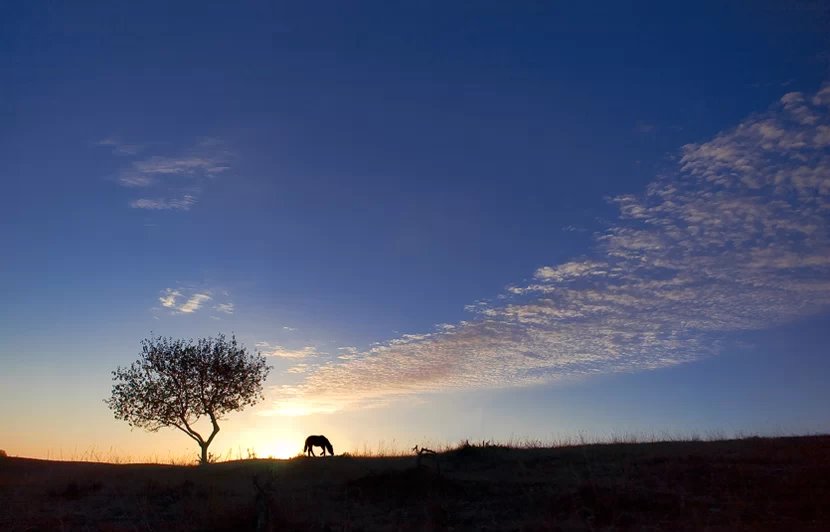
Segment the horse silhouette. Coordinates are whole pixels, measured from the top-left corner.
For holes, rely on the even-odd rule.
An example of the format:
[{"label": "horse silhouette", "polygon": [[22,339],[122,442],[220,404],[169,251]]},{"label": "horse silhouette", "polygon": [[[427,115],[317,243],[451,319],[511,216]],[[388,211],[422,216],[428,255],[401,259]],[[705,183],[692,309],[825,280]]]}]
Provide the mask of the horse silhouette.
[{"label": "horse silhouette", "polygon": [[314,445],[322,449],[322,456],[325,456],[327,450],[330,455],[334,455],[332,445],[328,439],[323,435],[311,435],[306,438],[303,452],[311,456],[316,456],[313,450]]}]

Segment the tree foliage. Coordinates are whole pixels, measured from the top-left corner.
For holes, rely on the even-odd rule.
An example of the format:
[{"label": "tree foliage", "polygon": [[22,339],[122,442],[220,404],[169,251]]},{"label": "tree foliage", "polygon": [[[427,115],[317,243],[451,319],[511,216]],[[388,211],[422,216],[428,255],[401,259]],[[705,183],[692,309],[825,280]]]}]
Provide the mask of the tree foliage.
[{"label": "tree foliage", "polygon": [[[233,335],[229,340],[220,333],[216,338],[185,340],[161,337],[152,337],[141,341],[142,351],[137,361],[125,368],[119,367],[113,372],[112,396],[104,401],[114,413],[115,418],[126,421],[132,426],[154,432],[163,427],[176,427],[198,443],[201,449],[200,463],[208,463],[208,448],[219,430],[218,422],[225,414],[251,406],[263,398],[263,383],[271,369],[261,354],[249,354]],[[202,418],[209,418],[212,428],[211,434],[205,439],[193,426]]]}]

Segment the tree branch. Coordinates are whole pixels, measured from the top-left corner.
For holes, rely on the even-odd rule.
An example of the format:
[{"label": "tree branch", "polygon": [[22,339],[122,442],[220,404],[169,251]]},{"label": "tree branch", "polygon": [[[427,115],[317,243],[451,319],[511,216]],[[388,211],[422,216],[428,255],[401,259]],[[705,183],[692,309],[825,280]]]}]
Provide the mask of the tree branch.
[{"label": "tree branch", "polygon": [[190,427],[184,416],[180,416],[180,419],[186,428],[186,430],[177,424],[174,426],[176,426],[188,434],[201,445],[204,444],[204,440],[200,434]]},{"label": "tree branch", "polygon": [[210,436],[206,442],[206,444],[208,447],[220,429],[215,415],[212,411],[208,411],[209,416],[211,420],[213,427],[213,431]]},{"label": "tree branch", "polygon": [[178,429],[186,434],[192,439],[201,445],[201,443],[197,436],[190,432],[186,429],[180,425],[176,423],[171,423],[170,426],[172,426]]}]

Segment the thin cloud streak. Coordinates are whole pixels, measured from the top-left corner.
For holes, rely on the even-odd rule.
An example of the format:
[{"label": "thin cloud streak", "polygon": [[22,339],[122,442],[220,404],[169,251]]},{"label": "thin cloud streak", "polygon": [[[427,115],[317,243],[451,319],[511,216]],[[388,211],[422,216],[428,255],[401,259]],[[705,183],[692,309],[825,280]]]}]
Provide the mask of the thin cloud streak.
[{"label": "thin cloud streak", "polygon": [[426,334],[406,335],[308,371],[305,379],[297,385],[276,387],[274,412],[294,412],[299,404],[308,412],[323,412],[389,401],[396,397],[422,392],[524,386],[578,377],[667,367],[718,354],[730,333],[767,328],[821,312],[830,304],[830,89],[829,84],[814,95],[786,93],[776,105],[703,143],[684,146],[675,174],[654,180],[643,194],[613,198],[620,211],[617,222],[596,238],[592,257],[539,268],[531,280],[510,287],[495,303],[479,302],[469,306],[473,318]]},{"label": "thin cloud streak", "polygon": [[187,157],[170,157],[154,156],[143,160],[134,162],[131,169],[140,175],[214,175],[223,172],[229,168],[218,160],[213,158],[191,156]]},{"label": "thin cloud streak", "polygon": [[224,303],[215,305],[214,310],[230,315],[234,313],[235,308],[233,303]]},{"label": "thin cloud streak", "polygon": [[119,177],[119,182],[122,186],[130,188],[142,188],[151,186],[157,183],[157,179],[150,176],[142,175],[127,174]]},{"label": "thin cloud streak", "polygon": [[144,149],[144,146],[137,144],[125,143],[116,138],[105,138],[95,143],[94,145],[111,148],[113,155],[126,156],[130,156],[135,155]]},{"label": "thin cloud streak", "polygon": [[[205,185],[230,169],[228,164],[231,154],[219,139],[207,139],[199,142],[192,148],[174,156],[151,154],[133,160],[118,172],[117,181],[123,188],[152,190],[152,197],[141,197],[130,200],[128,204],[131,208],[155,211],[189,211],[197,202]],[[144,150],[142,146],[125,144],[113,139],[103,139],[98,145],[111,147],[114,154],[126,156],[135,155]]]},{"label": "thin cloud streak", "polygon": [[152,210],[177,210],[186,211],[196,204],[197,200],[195,196],[187,194],[180,198],[153,198],[155,199],[143,198],[133,200],[129,203],[130,207],[139,209]]},{"label": "thin cloud streak", "polygon": [[313,346],[306,346],[296,349],[292,349],[286,348],[280,345],[272,345],[267,342],[258,342],[255,346],[263,351],[259,352],[264,356],[288,359],[299,359],[328,354],[320,352]]}]

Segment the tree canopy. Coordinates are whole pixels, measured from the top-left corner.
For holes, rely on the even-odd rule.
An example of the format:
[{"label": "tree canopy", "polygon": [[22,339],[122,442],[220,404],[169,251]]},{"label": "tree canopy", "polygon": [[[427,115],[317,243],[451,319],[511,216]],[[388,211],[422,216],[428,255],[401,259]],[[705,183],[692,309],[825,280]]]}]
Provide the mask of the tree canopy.
[{"label": "tree canopy", "polygon": [[[263,383],[271,369],[263,356],[258,353],[250,354],[232,335],[230,340],[220,333],[215,337],[185,340],[161,337],[152,337],[141,341],[142,350],[137,361],[125,368],[119,366],[113,373],[112,396],[104,401],[114,413],[115,418],[126,421],[132,426],[154,432],[163,427],[175,427],[197,442],[201,450],[200,461],[203,465],[209,461],[208,448],[220,429],[218,422],[226,414],[255,404],[263,397]],[[205,416],[211,421],[212,433],[206,439],[194,429],[195,423]]]}]

